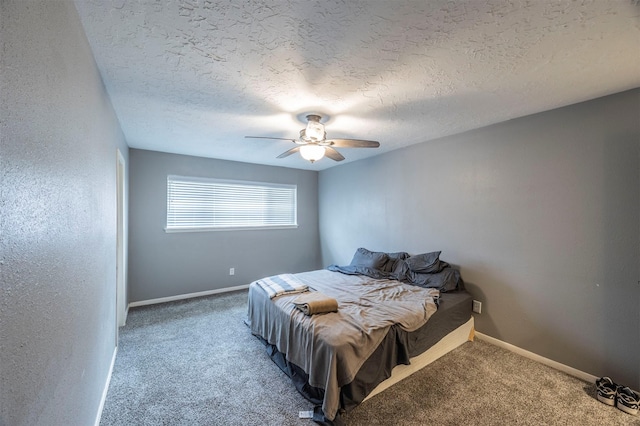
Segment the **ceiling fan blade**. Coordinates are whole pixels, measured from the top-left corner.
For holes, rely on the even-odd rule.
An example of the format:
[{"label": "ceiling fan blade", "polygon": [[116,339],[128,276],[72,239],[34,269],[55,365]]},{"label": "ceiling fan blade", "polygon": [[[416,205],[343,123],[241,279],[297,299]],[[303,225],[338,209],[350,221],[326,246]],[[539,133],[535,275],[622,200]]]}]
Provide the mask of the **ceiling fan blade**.
[{"label": "ceiling fan blade", "polygon": [[285,152],[279,155],[277,158],[283,158],[295,153],[299,151],[301,147],[299,146],[295,146],[297,147],[292,148]]},{"label": "ceiling fan blade", "polygon": [[325,141],[330,145],[334,147],[357,148],[376,148],[380,146],[380,143],[376,141],[365,140],[353,139],[333,139]]},{"label": "ceiling fan blade", "polygon": [[296,140],[291,138],[285,138],[271,137],[253,136],[245,136],[245,138],[267,139],[276,140],[284,140],[289,141],[296,142]]},{"label": "ceiling fan blade", "polygon": [[345,159],[345,157],[337,151],[331,147],[327,146],[325,148],[325,156],[335,161],[341,161]]}]

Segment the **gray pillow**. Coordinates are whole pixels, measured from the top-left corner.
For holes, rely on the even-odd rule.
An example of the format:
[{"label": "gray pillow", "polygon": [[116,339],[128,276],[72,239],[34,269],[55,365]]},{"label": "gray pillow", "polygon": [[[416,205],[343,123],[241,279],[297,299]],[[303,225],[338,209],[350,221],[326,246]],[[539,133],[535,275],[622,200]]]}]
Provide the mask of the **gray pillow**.
[{"label": "gray pillow", "polygon": [[389,259],[386,253],[380,252],[373,252],[368,250],[364,248],[358,248],[356,251],[350,264],[350,266],[362,266],[370,268],[379,270],[383,270]]},{"label": "gray pillow", "polygon": [[439,256],[442,251],[438,251],[411,256],[407,259],[405,261],[410,271],[417,273],[433,273],[437,272],[441,270]]},{"label": "gray pillow", "polygon": [[395,272],[400,262],[409,257],[409,254],[405,252],[396,252],[394,253],[387,253],[388,261],[385,266],[384,269],[385,272]]},{"label": "gray pillow", "polygon": [[421,287],[432,288],[436,288],[443,292],[455,291],[464,288],[464,285],[459,272],[449,267],[448,267],[437,273],[422,274],[413,272],[409,274],[409,281],[413,284]]}]

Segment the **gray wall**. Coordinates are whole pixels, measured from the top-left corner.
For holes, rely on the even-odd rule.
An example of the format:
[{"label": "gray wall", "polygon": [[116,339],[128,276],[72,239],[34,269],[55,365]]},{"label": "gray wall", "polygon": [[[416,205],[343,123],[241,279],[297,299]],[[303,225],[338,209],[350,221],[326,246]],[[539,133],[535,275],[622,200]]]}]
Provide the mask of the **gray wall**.
[{"label": "gray wall", "polygon": [[[317,172],[251,164],[131,149],[130,154],[130,216],[129,295],[132,302],[245,285],[264,276],[317,269],[320,265],[320,254],[318,222]],[[298,229],[258,230],[165,233],[167,178],[169,174],[278,183],[298,184]],[[235,276],[228,275],[230,267],[235,267]]]},{"label": "gray wall", "polygon": [[2,52],[1,60],[0,141],[0,420],[0,425],[90,425],[95,422],[115,347],[116,235],[116,148],[120,147],[126,159],[127,148],[73,4],[67,1],[1,1],[0,5]]},{"label": "gray wall", "polygon": [[442,250],[442,258],[459,266],[472,294],[483,303],[483,313],[475,317],[478,331],[597,376],[608,375],[617,381],[640,389],[640,290],[639,281],[640,239],[640,90],[631,91],[436,140],[320,172],[319,183],[321,248],[324,263],[348,264],[357,246],[383,251],[405,250],[414,253]]}]

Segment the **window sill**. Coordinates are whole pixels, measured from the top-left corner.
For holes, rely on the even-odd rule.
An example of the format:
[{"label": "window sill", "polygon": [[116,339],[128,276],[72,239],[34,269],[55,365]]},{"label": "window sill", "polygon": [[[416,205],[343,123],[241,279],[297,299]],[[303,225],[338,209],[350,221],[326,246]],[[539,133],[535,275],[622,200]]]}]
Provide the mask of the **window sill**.
[{"label": "window sill", "polygon": [[266,226],[244,227],[238,227],[212,228],[208,227],[202,228],[166,228],[164,229],[166,233],[174,233],[197,232],[236,231],[242,231],[265,230],[275,230],[294,229],[298,228],[298,225],[286,225],[284,226]]}]

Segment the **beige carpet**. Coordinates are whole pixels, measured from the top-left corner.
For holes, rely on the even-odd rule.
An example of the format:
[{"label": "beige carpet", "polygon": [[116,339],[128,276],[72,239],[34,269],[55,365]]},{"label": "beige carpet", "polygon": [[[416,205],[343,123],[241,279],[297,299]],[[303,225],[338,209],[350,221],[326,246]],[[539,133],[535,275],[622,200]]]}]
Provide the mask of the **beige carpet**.
[{"label": "beige carpet", "polygon": [[[247,291],[130,309],[126,327],[121,330],[118,353],[100,425],[274,425],[313,425],[313,421],[298,419],[298,411],[312,409],[312,405],[300,396],[286,377],[264,352],[264,348],[245,325]],[[596,401],[594,386],[485,342],[476,340],[465,344],[407,379],[365,402],[344,417],[346,425],[581,425],[640,425],[640,416],[632,416]]]},{"label": "beige carpet", "polygon": [[400,425],[583,425],[640,425],[640,417],[628,415],[614,407],[607,406],[595,399],[595,386],[480,340],[465,344],[395,386],[365,402],[346,416],[348,425],[390,425],[393,418],[401,418]]}]

